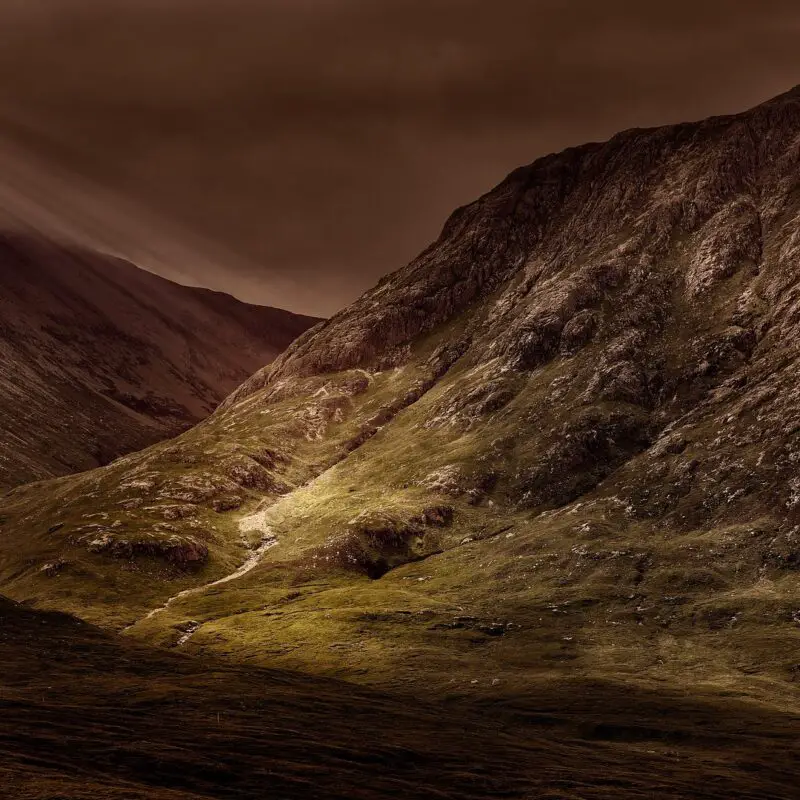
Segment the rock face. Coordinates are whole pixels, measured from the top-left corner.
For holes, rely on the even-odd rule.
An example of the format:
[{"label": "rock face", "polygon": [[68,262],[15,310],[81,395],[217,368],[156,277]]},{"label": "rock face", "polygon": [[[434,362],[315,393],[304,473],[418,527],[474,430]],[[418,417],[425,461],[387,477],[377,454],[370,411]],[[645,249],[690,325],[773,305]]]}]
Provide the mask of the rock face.
[{"label": "rock face", "polygon": [[177,286],[120,260],[18,234],[0,234],[0,488],[103,465],[119,456],[181,432],[209,414],[226,394],[262,363],[271,359],[315,321],[275,309],[249,306],[225,295]]},{"label": "rock face", "polygon": [[[149,557],[109,558],[143,536],[184,537],[207,547],[206,578],[217,578],[246,556],[228,518],[254,520],[279,543],[234,586],[194,595],[133,629],[160,641],[185,620],[208,620],[191,639],[192,646],[279,654],[283,663],[381,678],[399,673],[407,653],[422,652],[413,669],[433,685],[473,669],[469,684],[482,684],[488,672],[513,682],[517,670],[547,675],[559,670],[645,682],[693,680],[776,698],[797,675],[800,542],[800,409],[797,386],[800,328],[800,91],[795,90],[744,114],[652,130],[637,130],[543,159],[512,173],[499,187],[452,216],[437,242],[346,310],[300,337],[280,358],[244,383],[203,426],[103,470],[55,485],[17,490],[1,504],[0,588],[13,597],[66,607],[109,625],[142,613],[188,575]],[[112,613],[94,598],[98,575],[124,599]],[[107,542],[107,553],[88,553],[87,535]],[[50,579],[40,569],[60,559],[70,565]]]}]

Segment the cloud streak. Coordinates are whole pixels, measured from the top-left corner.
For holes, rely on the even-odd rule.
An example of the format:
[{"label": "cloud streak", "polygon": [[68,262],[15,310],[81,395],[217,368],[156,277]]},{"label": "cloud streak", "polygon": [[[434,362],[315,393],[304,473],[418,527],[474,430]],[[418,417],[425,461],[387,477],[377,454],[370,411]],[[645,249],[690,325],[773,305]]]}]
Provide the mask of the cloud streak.
[{"label": "cloud streak", "polygon": [[[194,268],[196,282],[234,290],[246,299],[282,304],[312,313],[332,313],[385,273],[404,264],[436,234],[449,210],[486,190],[516,166],[564,146],[606,137],[627,127],[659,124],[742,109],[800,83],[800,61],[796,54],[800,10],[795,2],[766,1],[756,4],[700,0],[643,5],[625,0],[556,2],[549,0],[284,0],[128,1],[30,0],[24,18],[7,6],[0,16],[0,115],[8,133],[63,165],[238,253],[241,262]],[[179,264],[177,271],[192,274],[192,264]]]}]

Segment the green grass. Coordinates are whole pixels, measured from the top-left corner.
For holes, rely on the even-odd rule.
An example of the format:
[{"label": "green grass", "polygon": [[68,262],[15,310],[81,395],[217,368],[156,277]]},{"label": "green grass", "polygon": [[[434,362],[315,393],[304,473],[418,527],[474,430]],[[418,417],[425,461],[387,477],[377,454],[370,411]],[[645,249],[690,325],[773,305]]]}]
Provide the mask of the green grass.
[{"label": "green grass", "polygon": [[[195,800],[211,797],[251,800],[262,797],[373,800],[391,797],[472,800],[507,797],[588,797],[634,800],[653,795],[671,799],[718,800],[790,796],[796,783],[796,715],[710,694],[638,690],[619,682],[586,681],[575,675],[558,681],[540,681],[533,675],[491,702],[470,702],[470,689],[455,681],[441,695],[428,686],[415,695],[400,685],[391,691],[369,689],[331,679],[238,665],[212,657],[189,658],[112,636],[60,614],[44,613],[11,604],[0,596],[0,639],[3,649],[0,701],[4,724],[0,792],[20,800],[112,800]],[[389,625],[385,614],[373,624]]]}]

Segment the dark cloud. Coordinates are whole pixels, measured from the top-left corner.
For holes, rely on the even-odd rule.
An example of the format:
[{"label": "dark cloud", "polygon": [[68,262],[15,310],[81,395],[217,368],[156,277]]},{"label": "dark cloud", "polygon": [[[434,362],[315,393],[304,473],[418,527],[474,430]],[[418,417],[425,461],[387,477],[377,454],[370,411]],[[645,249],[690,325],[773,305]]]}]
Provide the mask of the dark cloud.
[{"label": "dark cloud", "polygon": [[225,246],[242,258],[222,265],[175,265],[182,274],[251,299],[282,304],[316,313],[331,313],[385,273],[405,263],[434,236],[451,209],[485,191],[511,169],[552,150],[613,134],[616,130],[740,110],[800,83],[800,4],[793,2],[700,0],[651,3],[583,0],[157,0],[27,0],[7,7],[0,35],[0,113],[9,131],[70,168]]}]

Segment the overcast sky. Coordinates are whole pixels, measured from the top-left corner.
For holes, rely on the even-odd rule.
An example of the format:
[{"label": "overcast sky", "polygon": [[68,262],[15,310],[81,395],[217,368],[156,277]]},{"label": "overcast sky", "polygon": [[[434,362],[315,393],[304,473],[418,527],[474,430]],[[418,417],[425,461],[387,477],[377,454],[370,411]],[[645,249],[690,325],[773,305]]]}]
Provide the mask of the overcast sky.
[{"label": "overcast sky", "polygon": [[[152,246],[171,236],[201,237],[220,246],[213,259],[173,249],[156,267],[166,274],[234,293],[244,299],[319,314],[333,313],[386,273],[404,265],[436,235],[450,211],[490,188],[514,167],[570,145],[605,138],[621,129],[667,123],[742,110],[800,83],[800,4],[795,0],[674,0],[648,3],[615,0],[223,0],[1,0],[0,5],[0,130],[91,185],[99,185],[165,224],[151,229]],[[147,236],[147,225],[137,224],[127,236]],[[117,213],[120,228],[130,215]]]}]

